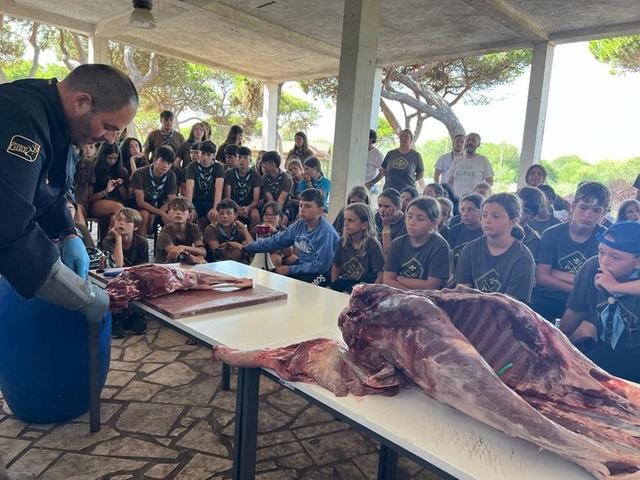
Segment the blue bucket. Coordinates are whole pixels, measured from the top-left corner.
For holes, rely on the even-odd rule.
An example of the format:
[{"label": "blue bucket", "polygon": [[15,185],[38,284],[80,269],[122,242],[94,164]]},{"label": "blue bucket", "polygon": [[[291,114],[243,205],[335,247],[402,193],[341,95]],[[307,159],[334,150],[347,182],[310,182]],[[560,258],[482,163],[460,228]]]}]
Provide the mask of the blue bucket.
[{"label": "blue bucket", "polygon": [[[0,277],[0,388],[7,403],[16,417],[27,423],[53,423],[66,421],[89,411],[89,372],[88,329],[85,316],[77,312],[67,310],[36,298],[26,300],[18,294],[4,277]],[[99,356],[101,389],[104,385],[109,368],[111,339],[111,315],[108,311],[100,326]]]}]

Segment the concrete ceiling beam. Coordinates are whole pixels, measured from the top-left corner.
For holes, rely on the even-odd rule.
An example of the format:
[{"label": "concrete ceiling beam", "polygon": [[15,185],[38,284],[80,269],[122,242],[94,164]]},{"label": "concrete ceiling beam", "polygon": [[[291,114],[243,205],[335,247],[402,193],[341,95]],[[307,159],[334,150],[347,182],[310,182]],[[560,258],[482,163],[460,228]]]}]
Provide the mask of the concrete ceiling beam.
[{"label": "concrete ceiling beam", "polygon": [[547,32],[532,19],[522,12],[515,8],[512,4],[505,0],[462,0],[467,4],[471,6],[477,10],[479,14],[484,15],[490,18],[516,34],[526,39],[536,42],[549,40]]},{"label": "concrete ceiling beam", "polygon": [[95,31],[95,26],[91,23],[79,20],[60,14],[21,4],[13,0],[0,0],[0,12],[9,16],[26,20],[31,20],[40,23],[45,24],[64,29],[69,31],[86,35],[93,35]]},{"label": "concrete ceiling beam", "polygon": [[592,40],[611,37],[631,35],[640,33],[640,21],[631,21],[628,22],[590,27],[579,29],[570,30],[551,33],[548,38],[555,43],[569,43]]}]

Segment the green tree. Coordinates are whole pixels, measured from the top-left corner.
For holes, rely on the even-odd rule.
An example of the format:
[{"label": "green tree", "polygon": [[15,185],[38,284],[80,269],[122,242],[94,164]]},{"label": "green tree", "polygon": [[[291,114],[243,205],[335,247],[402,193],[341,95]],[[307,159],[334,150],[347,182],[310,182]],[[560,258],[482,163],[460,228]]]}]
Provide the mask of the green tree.
[{"label": "green tree", "polygon": [[636,72],[640,71],[640,35],[636,35],[589,41],[589,48],[594,57],[599,61],[610,65],[611,69],[611,73],[616,74],[627,72]]},{"label": "green tree", "polygon": [[[531,51],[527,50],[512,51],[423,64],[390,68],[385,71],[382,90],[381,107],[383,114],[396,133],[407,127],[412,130],[416,139],[421,132],[425,119],[434,118],[444,124],[452,137],[458,133],[464,133],[464,129],[451,107],[462,101],[478,104],[488,103],[490,99],[485,93],[494,87],[510,83],[522,74],[531,61]],[[301,82],[302,89],[319,98],[336,100],[337,92],[337,77]],[[387,102],[398,102],[402,109],[404,118],[399,120]]]}]

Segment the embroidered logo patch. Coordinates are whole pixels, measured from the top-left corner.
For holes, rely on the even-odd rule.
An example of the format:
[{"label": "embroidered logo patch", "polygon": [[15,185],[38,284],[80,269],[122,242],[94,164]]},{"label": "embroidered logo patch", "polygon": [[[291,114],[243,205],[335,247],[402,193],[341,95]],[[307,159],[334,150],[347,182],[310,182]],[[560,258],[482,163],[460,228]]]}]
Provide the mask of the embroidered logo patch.
[{"label": "embroidered logo patch", "polygon": [[33,162],[37,159],[41,146],[34,141],[20,135],[14,135],[11,139],[7,148],[7,152],[20,158],[28,162]]}]

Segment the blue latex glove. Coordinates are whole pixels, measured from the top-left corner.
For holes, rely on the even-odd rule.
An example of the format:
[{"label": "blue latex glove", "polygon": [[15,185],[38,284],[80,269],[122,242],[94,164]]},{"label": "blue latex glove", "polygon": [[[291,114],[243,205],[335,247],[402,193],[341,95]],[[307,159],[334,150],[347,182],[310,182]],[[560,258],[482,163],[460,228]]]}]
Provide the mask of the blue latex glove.
[{"label": "blue latex glove", "polygon": [[77,236],[70,236],[65,239],[62,244],[61,260],[67,267],[75,272],[79,276],[84,279],[86,279],[88,275],[90,261],[84,244],[81,238]]}]

